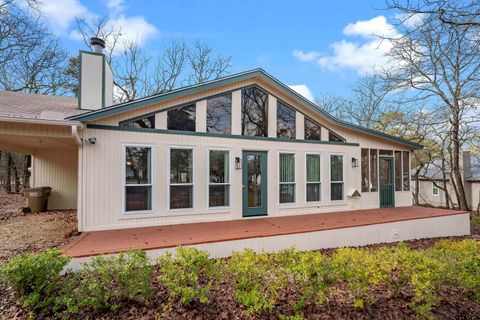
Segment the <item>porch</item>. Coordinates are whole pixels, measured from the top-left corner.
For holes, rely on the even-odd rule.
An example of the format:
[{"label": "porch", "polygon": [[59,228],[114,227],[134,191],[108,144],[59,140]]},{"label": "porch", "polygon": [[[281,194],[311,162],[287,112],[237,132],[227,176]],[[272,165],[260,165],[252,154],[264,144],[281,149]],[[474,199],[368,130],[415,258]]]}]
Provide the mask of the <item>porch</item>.
[{"label": "porch", "polygon": [[[65,254],[75,258],[87,257],[102,254],[111,254],[126,251],[132,248],[148,250],[149,255],[153,258],[178,246],[193,246],[210,252],[213,257],[229,256],[232,251],[240,251],[247,247],[259,251],[273,252],[294,246],[300,250],[312,250],[333,247],[352,246],[401,241],[413,239],[452,236],[460,236],[470,234],[470,218],[468,212],[433,208],[411,207],[387,208],[277,217],[253,218],[229,221],[185,224],[103,231],[86,232],[61,248]],[[78,263],[89,258],[77,259]]]}]

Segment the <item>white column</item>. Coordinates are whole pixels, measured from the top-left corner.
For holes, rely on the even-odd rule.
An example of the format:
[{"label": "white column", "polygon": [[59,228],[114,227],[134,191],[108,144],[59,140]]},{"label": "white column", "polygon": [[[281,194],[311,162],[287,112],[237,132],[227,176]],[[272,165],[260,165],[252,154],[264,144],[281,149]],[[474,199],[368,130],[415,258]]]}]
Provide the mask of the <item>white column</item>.
[{"label": "white column", "polygon": [[155,115],[155,128],[158,129],[167,129],[167,111],[163,111],[156,114]]},{"label": "white column", "polygon": [[206,132],[206,127],[207,107],[207,102],[206,100],[203,100],[196,102],[196,115],[195,113],[196,119],[196,131],[199,132]]},{"label": "white column", "polygon": [[274,137],[274,139],[277,135],[277,98],[270,94],[268,96],[268,137]]},{"label": "white column", "polygon": [[296,139],[304,139],[304,115],[301,113],[297,111],[296,112]]},{"label": "white column", "polygon": [[322,126],[321,129],[321,141],[329,141],[329,130]]},{"label": "white column", "polygon": [[231,117],[232,121],[231,126],[231,134],[236,135],[241,135],[241,90],[237,90],[232,92],[232,104]]}]

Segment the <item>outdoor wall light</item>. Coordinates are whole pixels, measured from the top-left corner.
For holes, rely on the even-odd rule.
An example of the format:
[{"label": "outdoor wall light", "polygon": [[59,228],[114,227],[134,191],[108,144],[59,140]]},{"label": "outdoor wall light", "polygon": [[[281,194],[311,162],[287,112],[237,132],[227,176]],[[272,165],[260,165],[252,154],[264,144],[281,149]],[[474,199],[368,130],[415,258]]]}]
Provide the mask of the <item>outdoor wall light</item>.
[{"label": "outdoor wall light", "polygon": [[88,138],[87,141],[91,144],[95,144],[96,142],[96,138],[94,137],[90,137],[92,138]]},{"label": "outdoor wall light", "polygon": [[354,168],[358,167],[358,159],[354,158],[352,158],[352,168]]},{"label": "outdoor wall light", "polygon": [[241,169],[241,162],[240,157],[236,157],[235,160],[235,168],[237,169]]}]

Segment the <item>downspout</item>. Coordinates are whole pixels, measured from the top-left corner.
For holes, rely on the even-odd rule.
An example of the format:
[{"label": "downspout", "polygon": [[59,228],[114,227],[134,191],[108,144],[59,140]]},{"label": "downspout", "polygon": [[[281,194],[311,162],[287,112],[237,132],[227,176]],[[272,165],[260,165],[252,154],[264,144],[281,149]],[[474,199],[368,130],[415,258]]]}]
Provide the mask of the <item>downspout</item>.
[{"label": "downspout", "polygon": [[83,199],[83,164],[82,157],[83,159],[82,152],[82,139],[78,130],[83,128],[83,124],[75,124],[71,126],[72,133],[72,137],[73,137],[78,148],[77,173],[77,217],[78,231],[83,230],[83,213],[82,215],[83,208],[82,203]]},{"label": "downspout", "polygon": [[81,125],[76,124],[71,126],[72,132],[72,136],[74,139],[76,144],[80,149],[82,146],[82,141],[79,135],[78,129],[82,127],[82,125]]}]

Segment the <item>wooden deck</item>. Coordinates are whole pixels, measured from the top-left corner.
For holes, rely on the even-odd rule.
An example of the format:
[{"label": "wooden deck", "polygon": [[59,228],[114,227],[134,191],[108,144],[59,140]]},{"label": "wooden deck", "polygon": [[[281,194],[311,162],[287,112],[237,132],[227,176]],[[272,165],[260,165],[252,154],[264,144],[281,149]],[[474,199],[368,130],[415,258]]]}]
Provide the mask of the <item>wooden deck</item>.
[{"label": "wooden deck", "polygon": [[217,222],[198,223],[126,229],[106,231],[85,232],[62,248],[64,253],[72,257],[81,257],[122,252],[134,248],[149,250],[226,241],[303,233],[380,224],[394,222],[448,216],[466,213],[464,211],[460,211],[420,207],[402,207],[400,208],[389,208],[338,212],[291,216],[285,217],[270,217]]}]

